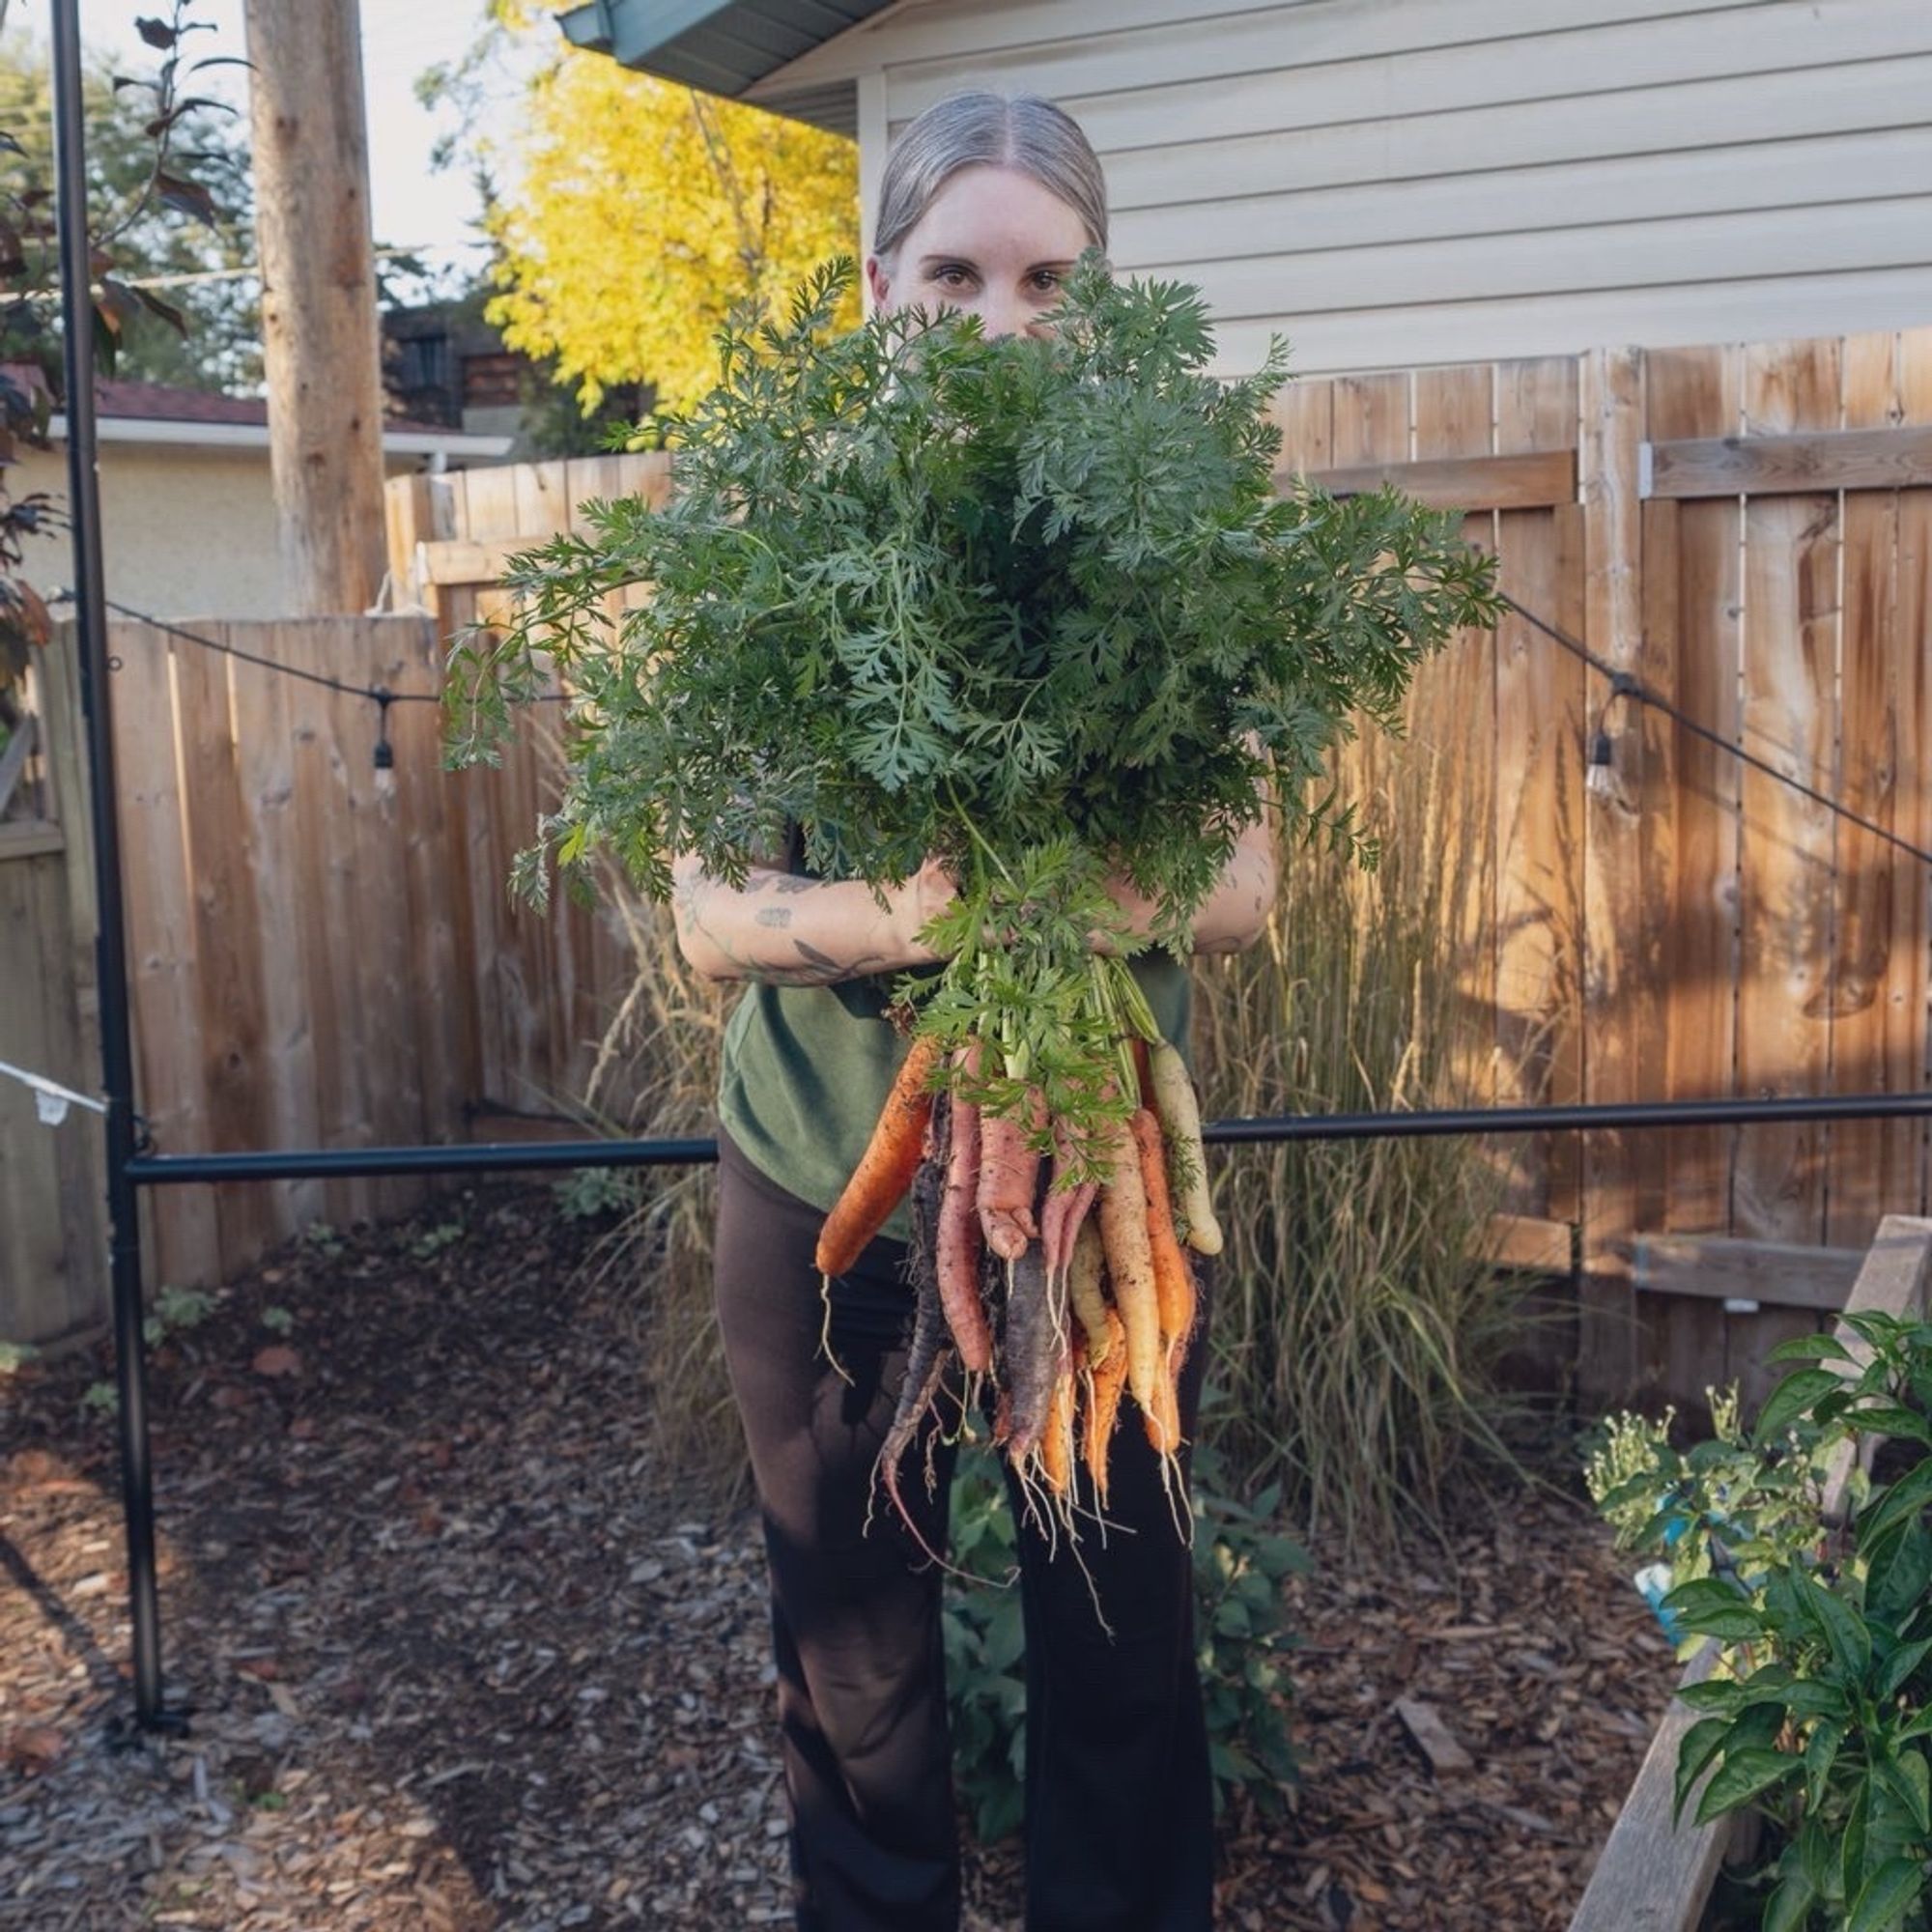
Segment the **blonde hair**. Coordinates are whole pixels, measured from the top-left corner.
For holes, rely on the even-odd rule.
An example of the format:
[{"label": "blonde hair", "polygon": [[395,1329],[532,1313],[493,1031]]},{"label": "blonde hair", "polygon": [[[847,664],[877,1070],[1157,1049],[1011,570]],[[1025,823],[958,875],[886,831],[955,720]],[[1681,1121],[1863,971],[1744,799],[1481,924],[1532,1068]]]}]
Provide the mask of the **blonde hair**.
[{"label": "blonde hair", "polygon": [[977,165],[1006,166],[1026,174],[1068,205],[1081,218],[1094,244],[1105,251],[1109,238],[1105,178],[1097,156],[1080,125],[1055,103],[1032,94],[1006,96],[987,90],[963,90],[945,97],[919,114],[902,131],[888,156],[881,184],[873,251],[891,272],[898,244],[923,217],[947,181],[961,169]]}]

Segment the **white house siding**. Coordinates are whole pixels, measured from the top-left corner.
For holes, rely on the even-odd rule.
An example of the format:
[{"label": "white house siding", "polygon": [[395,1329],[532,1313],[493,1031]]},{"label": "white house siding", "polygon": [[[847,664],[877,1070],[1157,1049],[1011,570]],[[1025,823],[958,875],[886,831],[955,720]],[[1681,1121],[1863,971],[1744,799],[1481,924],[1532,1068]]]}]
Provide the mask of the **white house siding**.
[{"label": "white house siding", "polygon": [[1107,165],[1118,270],[1200,284],[1217,316],[1224,372],[1253,367],[1273,331],[1288,335],[1302,374],[1562,353],[1611,343],[1671,344],[1885,328],[1932,322],[1932,0],[909,0],[776,73],[757,92],[764,100],[842,79],[856,83],[867,225],[886,139],[948,90],[976,83],[1046,93],[1080,118]]},{"label": "white house siding", "polygon": [[[277,539],[267,448],[225,450],[102,440],[98,460],[106,595],[144,612],[170,617],[267,618],[286,611],[278,583]],[[25,450],[7,480],[14,496],[43,490],[65,504],[68,495],[66,450],[58,446],[51,452]],[[67,534],[63,531],[26,545],[24,576],[43,595],[71,582],[71,564]],[[385,464],[391,475],[418,468],[419,458],[396,456]]]}]

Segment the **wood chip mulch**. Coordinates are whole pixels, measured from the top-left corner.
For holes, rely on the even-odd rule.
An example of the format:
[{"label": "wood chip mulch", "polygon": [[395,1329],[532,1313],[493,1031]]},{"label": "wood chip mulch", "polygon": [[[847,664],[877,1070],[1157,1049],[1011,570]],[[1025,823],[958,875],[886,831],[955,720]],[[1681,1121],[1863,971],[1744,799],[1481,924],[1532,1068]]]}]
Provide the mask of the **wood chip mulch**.
[{"label": "wood chip mulch", "polygon": [[[191,1707],[185,1735],[131,1737],[130,1637],[113,1422],[84,1398],[110,1372],[103,1350],[71,1351],[0,1380],[0,1928],[51,1932],[172,1925],[214,1932],[750,1927],[792,1920],[756,1521],[746,1509],[706,1519],[657,1480],[639,1406],[636,1287],[579,1268],[599,1227],[562,1221],[546,1188],[504,1186],[448,1196],[408,1223],[293,1244],[221,1294],[212,1314],[163,1344],[151,1376],[167,1701]],[[1670,1652],[1584,1503],[1536,1492],[1464,1499],[1449,1552],[1378,1568],[1323,1561],[1287,1587],[1297,1656],[1293,1728],[1304,1774],[1278,1819],[1242,1807],[1224,1817],[1217,1925],[1245,1932],[1465,1932],[1563,1927],[1676,1678]],[[967,1838],[968,1932],[1018,1932],[1017,1841],[981,1849]]]}]

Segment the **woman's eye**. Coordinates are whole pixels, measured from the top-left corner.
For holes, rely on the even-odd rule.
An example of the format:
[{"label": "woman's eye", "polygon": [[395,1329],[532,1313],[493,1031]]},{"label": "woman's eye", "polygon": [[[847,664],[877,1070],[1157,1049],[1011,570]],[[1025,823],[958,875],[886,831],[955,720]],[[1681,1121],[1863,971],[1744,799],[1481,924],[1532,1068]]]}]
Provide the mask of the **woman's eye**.
[{"label": "woman's eye", "polygon": [[971,279],[969,272],[964,269],[957,266],[947,266],[937,270],[933,278],[941,287],[957,288]]},{"label": "woman's eye", "polygon": [[1058,270],[1039,270],[1034,278],[1036,286],[1042,294],[1051,293],[1059,289],[1061,280]]}]

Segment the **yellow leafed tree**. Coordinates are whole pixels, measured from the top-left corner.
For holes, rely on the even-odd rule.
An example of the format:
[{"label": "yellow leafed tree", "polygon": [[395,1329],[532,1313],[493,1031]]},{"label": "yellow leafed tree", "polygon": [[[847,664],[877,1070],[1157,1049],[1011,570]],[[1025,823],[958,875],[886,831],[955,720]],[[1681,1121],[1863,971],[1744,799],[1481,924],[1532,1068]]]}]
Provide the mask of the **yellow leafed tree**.
[{"label": "yellow leafed tree", "polygon": [[[659,407],[684,408],[714,385],[718,372],[712,333],[733,303],[751,296],[781,301],[828,256],[858,251],[857,147],[838,135],[629,71],[601,55],[571,51],[535,77],[522,126],[511,141],[514,186],[484,217],[501,251],[487,315],[511,349],[554,361],[558,382],[574,384],[586,414],[616,383],[655,383]],[[842,323],[859,321],[856,292]]]}]

